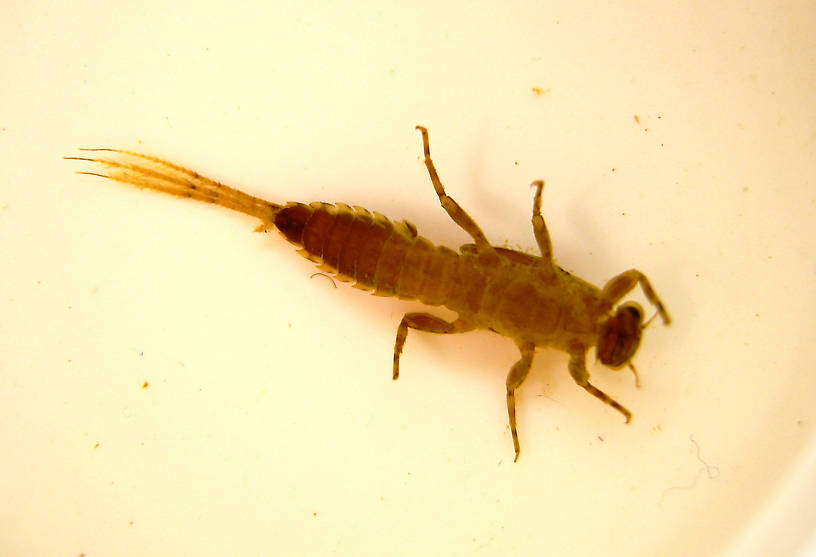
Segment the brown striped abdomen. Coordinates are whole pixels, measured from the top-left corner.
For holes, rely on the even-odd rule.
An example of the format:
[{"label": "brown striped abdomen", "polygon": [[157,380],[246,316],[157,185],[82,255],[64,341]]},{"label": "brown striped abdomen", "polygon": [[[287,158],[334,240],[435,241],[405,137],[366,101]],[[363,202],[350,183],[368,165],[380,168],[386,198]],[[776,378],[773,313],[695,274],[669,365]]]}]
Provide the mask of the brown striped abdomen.
[{"label": "brown striped abdomen", "polygon": [[322,270],[334,273],[342,281],[355,281],[354,286],[381,296],[395,296],[405,299],[417,299],[429,305],[447,305],[453,309],[464,306],[473,311],[478,311],[478,305],[486,280],[478,267],[476,257],[461,255],[443,246],[436,246],[418,234],[415,226],[407,221],[393,222],[378,213],[339,203],[335,205],[315,202],[310,204],[289,203],[275,215],[274,224],[288,241],[301,248],[300,254],[318,264]]}]

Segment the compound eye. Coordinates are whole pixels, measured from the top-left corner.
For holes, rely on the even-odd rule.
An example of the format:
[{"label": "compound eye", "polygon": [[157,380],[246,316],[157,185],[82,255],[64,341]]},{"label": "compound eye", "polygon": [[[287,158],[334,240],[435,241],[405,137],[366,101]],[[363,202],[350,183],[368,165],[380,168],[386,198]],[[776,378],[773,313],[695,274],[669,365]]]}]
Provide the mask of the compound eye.
[{"label": "compound eye", "polygon": [[620,367],[627,363],[632,357],[638,348],[641,336],[643,312],[637,303],[628,303],[617,308],[615,315],[605,322],[598,340],[597,349],[598,356],[603,364],[612,367]]},{"label": "compound eye", "polygon": [[643,316],[642,308],[634,302],[629,302],[619,307],[616,313],[616,315],[628,314],[628,318],[630,319],[632,323],[636,323],[639,330],[642,322]]}]

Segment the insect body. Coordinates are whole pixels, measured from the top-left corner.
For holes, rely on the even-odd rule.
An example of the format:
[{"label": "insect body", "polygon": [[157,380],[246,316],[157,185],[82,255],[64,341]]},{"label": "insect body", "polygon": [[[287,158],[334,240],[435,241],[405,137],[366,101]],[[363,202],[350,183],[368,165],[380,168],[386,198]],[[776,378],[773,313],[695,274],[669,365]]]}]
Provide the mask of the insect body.
[{"label": "insect body", "polygon": [[102,172],[83,172],[145,188],[223,206],[261,219],[258,230],[277,229],[301,254],[338,278],[376,295],[415,299],[431,306],[445,306],[458,314],[458,318],[450,322],[425,312],[406,313],[398,327],[393,359],[393,380],[399,377],[399,362],[409,329],[442,334],[461,333],[477,329],[488,329],[515,340],[522,356],[512,367],[506,379],[507,408],[516,461],[520,453],[515,414],[515,393],[529,372],[536,347],[551,347],[570,354],[569,372],[577,384],[631,420],[629,411],[590,383],[585,361],[587,350],[595,345],[598,358],[610,368],[632,367],[631,360],[638,347],[644,327],[642,309],[635,303],[616,304],[638,284],[666,325],[671,319],[644,274],[632,269],[612,278],[600,289],[559,268],[553,261],[550,237],[540,210],[544,181],[532,182],[535,189],[532,224],[541,257],[492,246],[474,220],[446,193],[431,159],[427,129],[418,126],[423,141],[424,161],[442,206],[451,218],[472,237],[475,243],[462,246],[459,252],[437,245],[418,235],[416,227],[407,221],[394,222],[378,213],[340,203],[297,203],[277,204],[262,200],[204,177],[189,169],[146,155],[116,149],[89,149],[85,151],[110,153],[112,158],[66,157],[100,164]]}]

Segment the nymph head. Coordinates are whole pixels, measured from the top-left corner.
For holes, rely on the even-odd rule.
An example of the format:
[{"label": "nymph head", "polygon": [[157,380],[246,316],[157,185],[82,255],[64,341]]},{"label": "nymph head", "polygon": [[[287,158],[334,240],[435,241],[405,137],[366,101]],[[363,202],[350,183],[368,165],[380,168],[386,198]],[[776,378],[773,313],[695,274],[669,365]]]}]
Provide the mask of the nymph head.
[{"label": "nymph head", "polygon": [[637,303],[629,302],[617,307],[615,314],[605,321],[602,325],[596,348],[597,356],[604,365],[614,368],[619,368],[630,363],[631,359],[639,347],[643,326],[643,310]]}]

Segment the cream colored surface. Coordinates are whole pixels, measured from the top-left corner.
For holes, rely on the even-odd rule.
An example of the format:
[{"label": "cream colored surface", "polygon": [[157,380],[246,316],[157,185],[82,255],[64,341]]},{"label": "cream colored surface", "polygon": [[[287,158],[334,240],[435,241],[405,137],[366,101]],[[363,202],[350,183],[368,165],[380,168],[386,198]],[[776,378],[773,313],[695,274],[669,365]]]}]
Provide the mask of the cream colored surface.
[{"label": "cream colored surface", "polygon": [[[811,3],[679,3],[558,4],[421,2],[294,6],[289,3],[13,3],[4,8],[0,140],[3,161],[0,185],[0,443],[0,555],[463,555],[653,556],[789,555],[803,548],[814,525],[813,499],[790,495],[813,493],[814,404],[816,112],[814,13]],[[416,123],[429,127],[434,158],[449,192],[474,216],[494,243],[533,249],[530,181],[545,178],[544,210],[560,265],[597,284],[632,266],[647,273],[676,321],[670,328],[652,325],[636,358],[644,387],[635,389],[631,375],[592,366],[594,381],[634,412],[632,425],[572,384],[562,354],[541,351],[519,396],[522,455],[514,465],[504,402],[504,377],[518,353],[510,341],[484,332],[446,338],[410,333],[398,383],[390,381],[393,337],[401,314],[416,305],[333,287],[276,235],[252,234],[255,222],[238,214],[73,174],[87,166],[60,158],[81,146],[115,146],[159,155],[271,200],[343,201],[414,221],[423,235],[454,247],[466,241],[439,206],[422,165]]]}]

